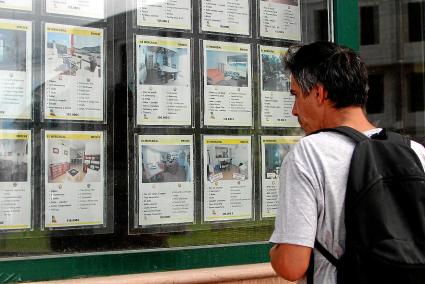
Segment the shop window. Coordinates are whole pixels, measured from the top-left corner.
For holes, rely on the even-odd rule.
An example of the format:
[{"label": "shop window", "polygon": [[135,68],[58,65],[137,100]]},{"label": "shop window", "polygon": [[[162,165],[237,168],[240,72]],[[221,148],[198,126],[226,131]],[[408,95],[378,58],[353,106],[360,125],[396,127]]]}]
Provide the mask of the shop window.
[{"label": "shop window", "polygon": [[425,3],[421,1],[422,2],[414,2],[408,3],[408,27],[409,41],[412,42],[423,41],[425,37]]},{"label": "shop window", "polygon": [[361,45],[370,45],[379,44],[379,11],[378,6],[365,6],[360,8],[360,33]]},{"label": "shop window", "polygon": [[380,74],[375,74],[377,75],[369,75],[369,89],[367,105],[366,104],[367,113],[370,114],[382,113],[384,109],[384,75]]},{"label": "shop window", "polygon": [[328,19],[327,10],[323,9],[319,10],[316,10],[314,15],[316,26],[315,24],[316,29],[315,34],[317,40],[320,41],[328,41]]},{"label": "shop window", "polygon": [[409,111],[412,112],[423,111],[424,109],[425,86],[425,73],[411,73],[409,76],[409,81],[410,85],[409,92]]}]

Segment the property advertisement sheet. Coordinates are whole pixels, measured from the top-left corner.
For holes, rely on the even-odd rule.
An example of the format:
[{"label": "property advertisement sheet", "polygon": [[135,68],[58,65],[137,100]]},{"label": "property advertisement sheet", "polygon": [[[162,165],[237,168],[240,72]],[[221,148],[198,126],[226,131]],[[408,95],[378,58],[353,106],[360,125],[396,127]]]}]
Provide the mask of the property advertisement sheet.
[{"label": "property advertisement sheet", "polygon": [[174,38],[156,37],[137,35],[136,40],[137,112],[137,125],[191,125],[191,119],[192,115],[191,110],[191,57],[190,40],[182,38]]},{"label": "property advertisement sheet", "polygon": [[137,0],[137,25],[140,26],[151,27],[166,28],[184,30],[191,30],[192,26],[191,17],[191,0],[164,0],[160,1],[156,0]]},{"label": "property advertisement sheet", "polygon": [[234,43],[214,41],[203,41],[204,63],[204,124],[211,126],[252,126],[252,99],[251,76],[251,53],[249,44]]},{"label": "property advertisement sheet", "polygon": [[32,155],[31,140],[31,132],[26,130],[0,130],[0,230],[4,230],[27,229],[31,228],[32,202],[31,183],[31,159]]},{"label": "property advertisement sheet", "polygon": [[260,67],[261,101],[261,125],[267,127],[300,127],[296,117],[292,115],[292,109],[294,101],[294,97],[290,95],[290,80],[287,74],[283,73],[284,67],[283,58],[287,51],[287,49],[285,48],[269,46],[260,46]]},{"label": "property advertisement sheet", "polygon": [[259,0],[260,26],[260,36],[265,37],[299,41],[301,41],[301,28],[300,5],[299,0]]},{"label": "property advertisement sheet", "polygon": [[278,205],[279,185],[279,173],[283,159],[291,149],[301,138],[300,136],[261,136],[262,162],[262,199],[261,214],[262,218],[275,217]]},{"label": "property advertisement sheet", "polygon": [[204,222],[213,221],[239,220],[252,218],[252,176],[251,153],[251,136],[215,136],[205,135],[203,142],[204,185],[203,192],[203,218]]},{"label": "property advertisement sheet", "polygon": [[46,23],[45,29],[45,76],[44,99],[44,119],[51,119],[78,120],[102,121],[104,118],[104,61],[104,31],[100,29]]},{"label": "property advertisement sheet", "polygon": [[250,1],[248,0],[202,0],[202,16],[201,14],[202,22],[202,31],[237,34],[244,35],[250,35],[250,7],[249,9]]},{"label": "property advertisement sheet", "polygon": [[191,135],[141,135],[138,137],[139,151],[138,155],[139,185],[139,225],[143,226],[167,224],[190,223],[194,223],[194,193],[193,170],[193,139]]},{"label": "property advertisement sheet", "polygon": [[68,15],[72,16],[85,17],[97,19],[101,19],[105,18],[105,0],[46,0],[46,12],[49,13]]},{"label": "property advertisement sheet", "polygon": [[104,135],[102,131],[46,131],[45,134],[44,180],[45,188],[44,208],[45,212],[44,223],[46,228],[53,228],[75,226],[91,226],[104,224],[104,201],[105,183],[104,179],[105,173],[104,140]]},{"label": "property advertisement sheet", "polygon": [[5,119],[31,119],[32,99],[31,97],[32,89],[32,26],[30,22],[19,21],[0,19],[0,118]]},{"label": "property advertisement sheet", "polygon": [[27,11],[31,11],[32,9],[32,0],[0,0],[0,9],[11,9]]}]

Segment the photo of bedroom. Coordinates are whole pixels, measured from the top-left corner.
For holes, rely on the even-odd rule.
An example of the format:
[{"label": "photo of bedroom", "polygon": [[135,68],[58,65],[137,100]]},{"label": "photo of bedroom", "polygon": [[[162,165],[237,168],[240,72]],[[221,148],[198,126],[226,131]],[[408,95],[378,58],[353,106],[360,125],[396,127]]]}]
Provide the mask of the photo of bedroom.
[{"label": "photo of bedroom", "polygon": [[4,29],[0,29],[0,70],[13,71],[26,71],[26,31]]},{"label": "photo of bedroom", "polygon": [[153,183],[176,182],[192,182],[192,169],[190,153],[190,145],[141,145],[142,165],[142,183]]},{"label": "photo of bedroom", "polygon": [[231,86],[240,87],[248,87],[248,54],[244,53],[232,52],[217,51],[213,50],[206,50],[207,72],[207,85]]},{"label": "photo of bedroom", "polygon": [[75,183],[90,182],[97,182],[101,181],[102,170],[101,167],[101,149],[99,141],[85,140],[56,139],[54,140],[48,140],[47,154],[47,159],[48,183],[60,183],[71,182]]},{"label": "photo of bedroom", "polygon": [[59,72],[59,75],[64,75],[77,76],[81,78],[86,78],[92,80],[101,80],[102,74],[101,67],[102,61],[101,57],[102,39],[100,36],[90,36],[51,32],[47,32],[46,57],[46,70],[50,72]]},{"label": "photo of bedroom", "polygon": [[138,45],[138,80],[139,84],[152,85],[183,86],[188,86],[190,80],[190,76],[189,72],[190,68],[190,62],[187,48],[174,48],[155,46],[150,46]]},{"label": "photo of bedroom", "polygon": [[290,150],[292,145],[288,144],[265,144],[264,148],[265,154],[265,179],[276,179],[279,177],[280,169],[282,162],[284,158]]},{"label": "photo of bedroom", "polygon": [[262,53],[261,58],[262,62],[262,87],[264,91],[289,92],[290,90],[290,81],[287,74],[283,73],[284,67],[283,59],[284,51],[280,56],[276,55]]},{"label": "photo of bedroom", "polygon": [[28,179],[28,141],[19,139],[0,139],[0,182],[26,182]]},{"label": "photo of bedroom", "polygon": [[248,179],[249,169],[248,160],[247,156],[249,152],[248,148],[249,146],[248,144],[226,145],[227,144],[218,145],[208,144],[206,149],[207,153],[207,166],[206,170],[207,170],[208,179],[211,180],[211,176],[216,175],[214,176],[220,175],[220,179],[225,180],[235,180]]}]

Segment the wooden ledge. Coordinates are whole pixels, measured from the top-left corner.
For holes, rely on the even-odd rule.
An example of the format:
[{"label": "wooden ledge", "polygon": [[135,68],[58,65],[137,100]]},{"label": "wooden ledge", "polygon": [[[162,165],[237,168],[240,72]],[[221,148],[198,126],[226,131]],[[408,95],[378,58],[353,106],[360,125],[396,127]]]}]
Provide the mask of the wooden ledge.
[{"label": "wooden ledge", "polygon": [[253,280],[258,279],[254,283],[260,283],[263,281],[257,281],[262,279],[266,280],[268,278],[273,281],[264,281],[268,283],[291,283],[277,277],[270,264],[271,263],[261,263],[259,264],[255,264],[232,266],[209,268],[163,272],[136,274],[111,276],[105,277],[86,278],[67,280],[53,281],[37,282],[35,283],[62,284],[114,284],[118,283],[133,284],[167,284],[171,283],[176,284],[214,283],[239,281],[246,280]]}]

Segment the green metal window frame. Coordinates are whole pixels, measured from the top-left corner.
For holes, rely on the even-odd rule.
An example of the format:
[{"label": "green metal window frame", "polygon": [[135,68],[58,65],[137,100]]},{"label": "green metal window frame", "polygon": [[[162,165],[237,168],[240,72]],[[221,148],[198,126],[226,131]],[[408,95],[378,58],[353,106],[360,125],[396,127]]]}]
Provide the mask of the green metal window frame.
[{"label": "green metal window frame", "polygon": [[[85,277],[119,275],[138,273],[166,271],[212,267],[269,262],[268,253],[271,245],[266,242],[254,243],[174,249],[164,249],[133,251],[127,251],[50,256],[4,259],[0,260],[0,283],[28,281],[54,280]],[[334,39],[336,43],[342,44],[357,50],[359,49],[359,33],[358,0],[333,0]],[[63,267],[67,267],[66,271]]]}]

